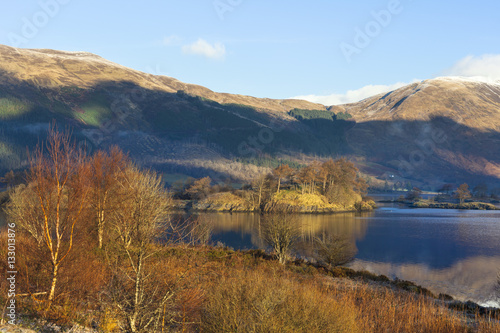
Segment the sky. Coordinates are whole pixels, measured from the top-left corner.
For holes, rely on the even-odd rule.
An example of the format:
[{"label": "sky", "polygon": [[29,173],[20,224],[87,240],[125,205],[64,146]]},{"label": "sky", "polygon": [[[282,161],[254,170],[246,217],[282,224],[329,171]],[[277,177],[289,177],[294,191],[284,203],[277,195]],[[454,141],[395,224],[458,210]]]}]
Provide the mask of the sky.
[{"label": "sky", "polygon": [[500,2],[493,0],[464,1],[394,0],[351,1],[329,0],[160,0],[129,1],[102,0],[25,0],[21,1],[2,1],[0,15],[0,44],[25,48],[45,48],[61,50],[91,52],[122,65],[153,74],[170,76],[187,83],[199,84],[215,91],[272,98],[299,97],[329,105],[352,102],[417,81],[442,76],[481,76],[493,80],[500,80]]}]

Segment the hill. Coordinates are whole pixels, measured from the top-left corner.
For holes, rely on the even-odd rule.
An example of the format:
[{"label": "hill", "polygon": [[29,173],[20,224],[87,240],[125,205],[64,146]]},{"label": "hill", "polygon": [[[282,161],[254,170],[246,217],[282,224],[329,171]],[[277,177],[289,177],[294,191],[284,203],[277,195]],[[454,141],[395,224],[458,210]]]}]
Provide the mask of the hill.
[{"label": "hill", "polygon": [[35,145],[53,118],[62,125],[70,125],[79,143],[92,150],[118,144],[141,164],[169,173],[188,174],[197,177],[208,175],[221,181],[227,177],[240,181],[249,180],[263,167],[273,167],[282,161],[298,165],[313,159],[346,156],[355,161],[373,185],[384,181],[407,182],[432,190],[443,183],[469,182],[472,186],[485,181],[493,187],[500,182],[500,84],[460,78],[440,78],[412,84],[389,93],[371,97],[357,103],[329,107],[300,100],[259,99],[255,97],[214,92],[204,87],[183,83],[173,78],[148,74],[116,64],[91,53],[48,50],[17,49],[0,44],[0,172],[23,167],[25,163],[26,147]]},{"label": "hill", "polygon": [[391,92],[368,98],[361,102],[329,108],[333,110],[349,112],[356,121],[356,125],[348,134],[348,141],[356,154],[365,157],[368,165],[389,175],[393,174],[422,181],[431,180],[435,183],[454,183],[466,181],[474,183],[487,182],[497,182],[500,177],[500,82],[487,82],[471,79],[455,77],[443,77],[412,84]]},{"label": "hill", "polygon": [[117,144],[130,153],[133,158],[146,165],[169,172],[178,172],[201,176],[208,174],[215,177],[228,175],[235,179],[244,179],[258,170],[234,160],[255,161],[265,155],[288,151],[309,153],[336,154],[341,151],[345,124],[329,122],[324,130],[318,132],[311,129],[307,120],[301,121],[288,114],[291,109],[312,110],[317,109],[330,114],[324,106],[298,100],[282,100],[262,99],[246,96],[216,93],[204,87],[184,83],[172,78],[147,74],[115,64],[91,53],[22,49],[0,46],[0,166],[1,171],[23,166],[26,145],[33,146],[53,118],[60,123],[71,125],[77,138],[91,150]]}]

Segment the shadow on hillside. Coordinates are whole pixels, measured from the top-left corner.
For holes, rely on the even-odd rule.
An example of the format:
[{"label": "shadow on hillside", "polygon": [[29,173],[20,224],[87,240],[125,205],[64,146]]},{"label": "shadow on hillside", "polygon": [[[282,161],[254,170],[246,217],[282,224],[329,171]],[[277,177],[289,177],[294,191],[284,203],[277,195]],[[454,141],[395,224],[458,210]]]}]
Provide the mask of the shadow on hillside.
[{"label": "shadow on hillside", "polygon": [[[0,165],[3,170],[22,164],[23,157],[16,157],[20,151],[33,146],[43,134],[43,126],[56,119],[61,129],[70,124],[78,141],[86,145],[90,151],[118,144],[134,158],[154,167],[176,170],[176,165],[161,164],[161,160],[174,159],[180,155],[185,159],[242,158],[250,160],[269,159],[279,155],[323,157],[337,157],[345,154],[367,159],[362,167],[383,178],[390,174],[409,179],[438,182],[498,183],[500,176],[500,133],[478,131],[443,117],[437,117],[427,121],[377,121],[358,123],[351,121],[319,119],[298,120],[276,116],[275,113],[235,104],[226,105],[178,91],[174,93],[147,89],[128,81],[114,82],[102,82],[90,89],[71,87],[40,88],[32,82],[20,82],[11,78],[7,87],[0,85],[0,97],[9,99],[15,108],[18,101],[29,103],[31,110],[18,115],[12,114],[1,122],[0,141],[9,144],[11,153],[1,157],[10,161],[8,165]],[[192,174],[200,175],[211,170],[193,168]]]},{"label": "shadow on hillside", "polygon": [[414,179],[425,182],[432,179],[447,183],[467,182],[474,184],[485,182],[491,184],[500,184],[500,133],[493,131],[482,131],[463,125],[445,117],[435,117],[428,121],[376,121],[359,123],[347,132],[347,141],[352,152],[356,155],[365,156],[368,162],[388,168],[385,172],[389,172],[398,177]]}]

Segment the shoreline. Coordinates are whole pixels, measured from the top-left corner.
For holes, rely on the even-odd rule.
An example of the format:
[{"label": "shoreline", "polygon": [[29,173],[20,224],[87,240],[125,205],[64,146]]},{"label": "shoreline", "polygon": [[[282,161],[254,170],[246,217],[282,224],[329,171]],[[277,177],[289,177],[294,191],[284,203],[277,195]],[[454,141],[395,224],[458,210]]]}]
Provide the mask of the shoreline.
[{"label": "shoreline", "polygon": [[461,203],[443,202],[432,202],[428,200],[422,200],[414,202],[407,200],[399,200],[382,200],[376,201],[382,203],[396,203],[406,205],[411,208],[419,209],[419,208],[442,209],[470,210],[500,210],[500,208],[496,206],[492,203],[482,202],[468,202],[460,204]]},{"label": "shoreline", "polygon": [[[173,209],[180,211],[191,212],[201,212],[212,213],[216,212],[221,213],[267,213],[269,210],[241,205],[236,205],[229,203],[204,203],[199,201],[189,200],[175,201]],[[299,214],[314,214],[321,215],[345,213],[367,212],[372,211],[377,208],[375,202],[372,201],[368,202],[361,202],[358,207],[342,208],[338,208],[315,206],[286,205],[291,208],[297,208],[296,212]]]}]

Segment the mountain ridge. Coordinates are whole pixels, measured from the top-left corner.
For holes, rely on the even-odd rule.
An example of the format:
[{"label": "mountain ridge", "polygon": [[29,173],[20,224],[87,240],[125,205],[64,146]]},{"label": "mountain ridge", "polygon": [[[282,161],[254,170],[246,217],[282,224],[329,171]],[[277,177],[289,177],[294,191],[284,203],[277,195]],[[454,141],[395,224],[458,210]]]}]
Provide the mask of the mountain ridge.
[{"label": "mountain ridge", "polygon": [[[428,120],[434,116],[446,116],[451,119],[458,121],[468,126],[478,129],[500,131],[500,86],[500,82],[490,83],[455,77],[440,77],[434,79],[424,80],[418,83],[413,83],[398,89],[364,99],[360,102],[330,107],[330,109],[343,110],[351,113],[356,121],[367,121],[388,119],[421,120]],[[415,114],[396,112],[403,103],[407,104],[405,109],[416,110]],[[480,118],[472,119],[467,109],[485,110],[488,112],[477,112]],[[425,94],[412,101],[416,94]],[[492,108],[497,112],[491,112]]]},{"label": "mountain ridge", "polygon": [[[76,74],[77,82],[83,87],[90,87],[99,81],[128,80],[135,80],[137,84],[146,89],[158,89],[167,92],[175,93],[180,90],[225,104],[246,102],[245,104],[258,108],[265,108],[274,111],[288,111],[293,108],[314,109],[327,109],[324,105],[301,100],[260,98],[238,94],[218,93],[199,85],[185,83],[167,76],[160,76],[147,73],[114,63],[92,53],[86,52],[78,52],[58,51],[46,49],[21,49],[0,45],[0,53],[2,57],[2,70],[12,67],[18,70],[11,73],[20,73],[19,68],[15,68],[20,61],[19,57],[25,57],[29,55],[47,61],[47,57],[55,59],[51,65],[58,65],[64,68],[67,72],[85,75],[82,79]],[[102,63],[118,70],[113,74],[110,70],[100,73],[89,68],[84,72],[75,67],[75,63],[79,61],[87,61],[91,67]],[[60,85],[68,84],[75,84],[75,81],[59,80],[40,82],[45,87],[52,87],[51,83],[56,83]],[[30,73],[31,77],[46,73]],[[93,69],[103,70],[107,68],[99,66]]]},{"label": "mountain ridge", "polygon": [[[94,149],[103,148],[117,143],[142,163],[166,172],[178,172],[198,176],[207,175],[244,179],[260,171],[247,163],[270,166],[283,159],[292,163],[306,163],[312,159],[345,156],[354,161],[375,185],[386,180],[414,183],[432,189],[445,182],[498,183],[500,179],[500,85],[471,79],[445,77],[418,82],[350,104],[327,106],[299,100],[264,99],[248,96],[214,92],[206,87],[184,83],[173,78],[148,74],[113,63],[92,53],[45,50],[17,49],[0,45],[0,157],[3,161],[2,170],[23,166],[23,147],[36,143],[43,127],[54,118],[75,128],[75,135]],[[351,120],[341,120],[340,113],[352,115]],[[299,112],[289,112],[295,109],[304,110]]]}]

